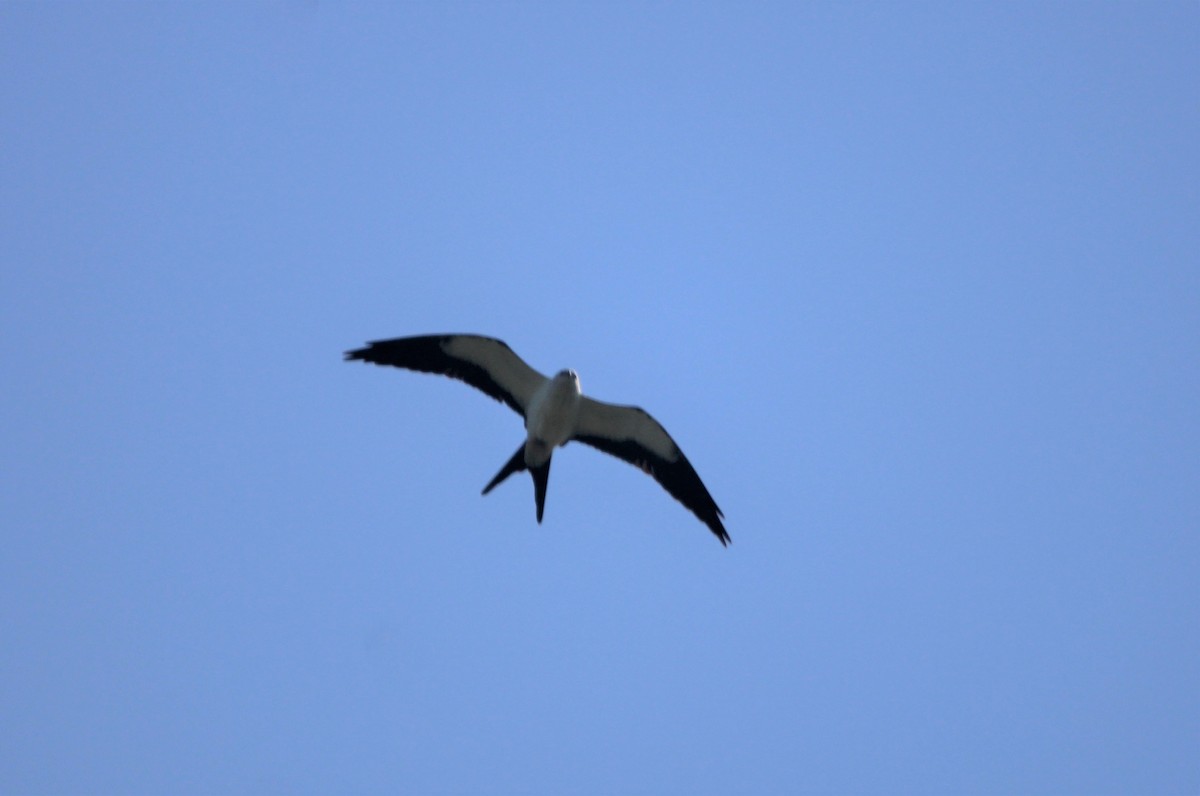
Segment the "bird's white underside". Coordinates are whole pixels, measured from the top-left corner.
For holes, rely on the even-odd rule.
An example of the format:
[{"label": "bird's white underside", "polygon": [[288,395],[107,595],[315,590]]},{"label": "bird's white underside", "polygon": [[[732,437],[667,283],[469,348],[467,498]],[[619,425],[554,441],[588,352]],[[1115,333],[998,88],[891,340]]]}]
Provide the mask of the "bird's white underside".
[{"label": "bird's white underside", "polygon": [[526,425],[528,440],[525,459],[529,466],[538,466],[548,460],[554,448],[565,444],[574,433],[581,403],[580,384],[573,372],[562,371],[553,378],[545,381],[535,392],[526,409]]}]

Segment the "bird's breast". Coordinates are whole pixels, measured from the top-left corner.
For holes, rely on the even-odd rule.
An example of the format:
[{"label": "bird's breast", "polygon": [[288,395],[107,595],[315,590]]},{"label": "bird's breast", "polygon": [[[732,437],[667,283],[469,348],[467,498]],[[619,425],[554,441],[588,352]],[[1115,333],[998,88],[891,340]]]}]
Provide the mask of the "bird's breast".
[{"label": "bird's breast", "polygon": [[548,381],[531,400],[526,420],[526,426],[529,439],[544,446],[547,452],[565,443],[573,435],[580,404],[580,394],[575,383],[556,378]]}]

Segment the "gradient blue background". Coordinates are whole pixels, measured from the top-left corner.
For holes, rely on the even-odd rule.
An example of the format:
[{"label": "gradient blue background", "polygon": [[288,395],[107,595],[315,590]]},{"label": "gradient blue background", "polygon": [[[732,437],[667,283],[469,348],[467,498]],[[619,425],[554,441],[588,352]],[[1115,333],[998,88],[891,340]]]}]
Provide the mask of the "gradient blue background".
[{"label": "gradient blue background", "polygon": [[[420,793],[852,793],[1195,794],[1200,787],[1200,8],[1194,3],[788,3],[34,4],[0,4],[0,635],[0,791],[7,794]],[[544,372],[573,366],[592,396],[646,406],[677,438],[728,516],[729,550],[636,469],[577,445],[557,454],[542,527],[525,477],[478,496],[522,436],[509,410],[449,380],[341,362],[342,351],[372,339],[447,330],[498,335]]]}]

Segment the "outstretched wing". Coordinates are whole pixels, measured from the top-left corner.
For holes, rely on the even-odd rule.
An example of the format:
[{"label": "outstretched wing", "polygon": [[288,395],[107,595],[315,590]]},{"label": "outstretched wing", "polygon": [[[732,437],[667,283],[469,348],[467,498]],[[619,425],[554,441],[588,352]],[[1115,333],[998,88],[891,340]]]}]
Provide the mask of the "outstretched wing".
[{"label": "outstretched wing", "polygon": [[693,467],[678,446],[661,425],[642,409],[635,407],[614,405],[583,397],[573,439],[631,463],[653,477],[670,494],[690,510],[726,545],[731,541],[722,523],[723,515]]},{"label": "outstretched wing", "polygon": [[346,352],[346,361],[356,360],[443,375],[460,380],[501,401],[523,416],[533,393],[548,379],[517,356],[505,343],[497,339],[475,335],[448,334],[400,338],[371,342],[366,347]]}]

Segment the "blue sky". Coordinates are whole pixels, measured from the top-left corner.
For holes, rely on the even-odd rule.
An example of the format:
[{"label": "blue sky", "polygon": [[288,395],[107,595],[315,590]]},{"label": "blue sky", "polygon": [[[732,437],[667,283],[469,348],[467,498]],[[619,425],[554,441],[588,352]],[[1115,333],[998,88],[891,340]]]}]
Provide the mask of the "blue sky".
[{"label": "blue sky", "polygon": [[[397,793],[792,793],[1171,794],[1200,792],[1200,614],[1200,10],[1194,3],[462,4],[8,4],[0,5],[0,418],[0,792],[28,794]],[[573,366],[592,396],[646,407],[673,433],[725,512],[730,549],[636,469],[577,445],[558,452],[541,527],[527,477],[478,495],[522,437],[517,416],[452,381],[341,362],[342,351],[373,339],[453,330],[500,336],[543,372]]]}]

